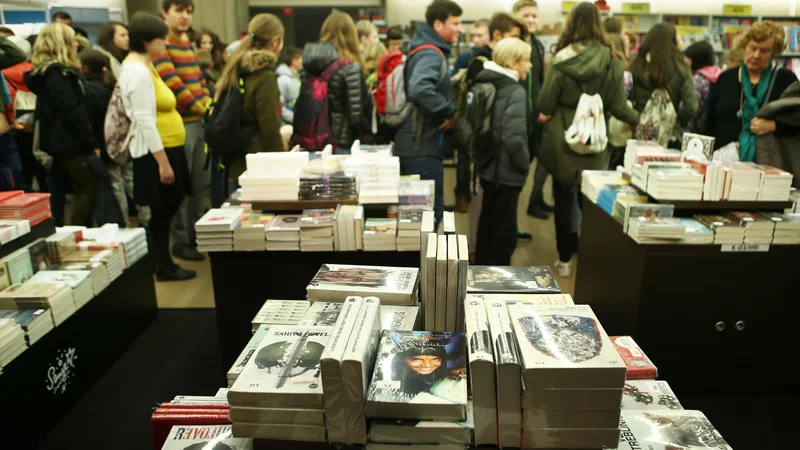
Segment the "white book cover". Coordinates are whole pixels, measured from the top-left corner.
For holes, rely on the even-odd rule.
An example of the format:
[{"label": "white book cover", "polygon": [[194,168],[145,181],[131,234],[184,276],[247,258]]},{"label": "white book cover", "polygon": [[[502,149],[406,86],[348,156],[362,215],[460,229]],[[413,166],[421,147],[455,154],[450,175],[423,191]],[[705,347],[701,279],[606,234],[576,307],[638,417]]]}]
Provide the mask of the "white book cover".
[{"label": "white book cover", "polygon": [[220,209],[210,209],[195,225],[195,230],[198,232],[213,231],[225,231],[232,230],[237,227],[245,210],[240,208],[232,209]]},{"label": "white book cover", "polygon": [[420,307],[412,306],[404,306],[382,305],[380,309],[382,330],[403,331],[414,331],[417,321]]},{"label": "white book cover", "polygon": [[484,302],[486,308],[494,353],[497,380],[496,387],[498,418],[498,444],[502,447],[519,447],[521,440],[521,407],[520,400],[522,393],[522,376],[520,356],[509,315],[508,308],[505,302],[499,301]]},{"label": "white book cover", "polygon": [[458,235],[458,285],[457,310],[456,331],[465,331],[464,302],[467,296],[468,284],[469,250],[468,240],[466,235]]},{"label": "white book cover", "polygon": [[345,410],[345,402],[341,363],[346,348],[359,316],[359,312],[364,300],[360,297],[349,297],[343,304],[341,311],[331,333],[331,336],[320,359],[321,374],[323,382],[323,388],[329,441],[333,443],[346,443],[348,434]]},{"label": "white book cover", "polygon": [[447,308],[446,323],[445,327],[446,331],[453,332],[458,331],[456,329],[458,314],[458,308],[457,304],[458,300],[459,278],[458,241],[457,236],[453,234],[447,236]]},{"label": "white book cover", "polygon": [[422,290],[422,302],[424,309],[425,330],[435,330],[436,295],[437,289],[437,264],[438,240],[434,233],[429,233],[426,246],[422,248],[423,252],[423,264],[422,277],[424,278],[425,284]]},{"label": "white book cover", "polygon": [[303,300],[267,300],[256,315],[252,321],[252,325],[263,324],[288,325],[295,325],[300,323],[311,305],[309,301]]},{"label": "white book cover", "polygon": [[419,269],[415,268],[326,264],[322,264],[321,268],[309,284],[307,288],[308,298],[313,300],[342,301],[351,295],[374,296],[381,298],[383,303],[405,305],[413,304]]},{"label": "white book cover", "polygon": [[367,437],[367,423],[363,408],[367,388],[381,334],[381,322],[380,311],[382,307],[380,300],[374,297],[369,297],[364,299],[356,324],[348,342],[342,361],[342,377],[344,381],[345,399],[345,409],[348,435],[347,444],[365,444]]},{"label": "white book cover", "polygon": [[342,311],[343,303],[323,302],[313,302],[299,323],[300,326],[322,326],[331,327],[335,325]]},{"label": "white book cover", "polygon": [[478,298],[471,298],[464,301],[466,334],[467,340],[474,421],[474,435],[475,445],[497,445],[497,413],[496,392],[492,387],[496,386],[496,372],[492,347],[492,342],[486,307],[482,299]]},{"label": "white book cover", "polygon": [[455,212],[445,211],[443,217],[443,230],[446,235],[452,234],[456,234]]},{"label": "white book cover", "polygon": [[363,240],[364,226],[365,217],[363,205],[358,205],[355,215],[355,230],[356,250],[363,250],[364,246]]},{"label": "white book cover", "polygon": [[623,410],[663,410],[667,409],[678,410],[682,410],[683,408],[674,392],[666,381],[656,380],[645,379],[641,380],[628,380],[625,382],[624,393],[621,406]]},{"label": "white book cover", "polygon": [[331,327],[307,327],[276,325],[271,328],[230,390],[228,400],[231,405],[242,406],[323,408],[323,393],[319,359],[330,337]]},{"label": "white book cover", "polygon": [[487,301],[500,301],[504,302],[508,305],[520,303],[522,304],[541,305],[574,305],[573,298],[568,294],[469,294],[467,298],[481,298]]},{"label": "white book cover", "polygon": [[192,450],[212,447],[216,449],[235,450],[253,450],[253,440],[249,438],[233,438],[231,425],[177,425],[173,426],[161,450]]},{"label": "white book cover", "polygon": [[239,376],[265,336],[270,329],[270,325],[261,325],[255,332],[248,343],[238,357],[227,373],[227,377],[229,381],[235,380]]},{"label": "white book cover", "polygon": [[444,234],[437,237],[438,242],[437,251],[436,274],[436,293],[435,316],[435,320],[434,331],[446,331],[447,305],[447,281],[448,276],[447,245],[447,238]]},{"label": "white book cover", "polygon": [[730,446],[702,412],[689,410],[675,410],[643,411],[627,410],[622,412],[620,425],[621,433],[621,440],[624,436],[624,442],[620,445],[619,449],[676,450],[705,450],[709,449],[720,450],[733,450]]},{"label": "white book cover", "polygon": [[513,304],[508,307],[519,345],[523,364],[526,370],[526,387],[531,388],[567,388],[622,389],[626,375],[626,365],[591,309],[588,305],[565,306]]},{"label": "white book cover", "polygon": [[[435,217],[433,211],[427,210],[429,211],[423,211],[421,227],[420,232],[420,249],[424,252],[428,247],[428,240],[431,235],[436,236],[435,223]],[[424,255],[420,256],[424,259]]]}]

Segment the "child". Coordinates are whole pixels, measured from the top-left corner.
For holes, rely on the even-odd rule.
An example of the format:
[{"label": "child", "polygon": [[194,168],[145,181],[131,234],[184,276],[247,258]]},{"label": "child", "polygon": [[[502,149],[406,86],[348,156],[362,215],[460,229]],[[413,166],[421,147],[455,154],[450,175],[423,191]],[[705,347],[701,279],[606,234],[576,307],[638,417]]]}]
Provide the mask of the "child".
[{"label": "child", "polygon": [[296,47],[290,47],[284,49],[280,59],[281,63],[277,68],[276,73],[278,80],[282,110],[281,117],[283,125],[292,125],[294,117],[294,107],[300,93],[301,83],[300,73],[303,69],[303,54],[302,50]]},{"label": "child", "polygon": [[517,240],[517,214],[519,195],[526,181],[530,163],[527,124],[527,101],[524,86],[519,82],[526,80],[532,65],[530,61],[531,46],[518,38],[506,38],[497,43],[493,51],[493,61],[487,61],[477,79],[478,83],[492,83],[496,91],[491,123],[492,127],[493,145],[497,152],[495,158],[488,163],[477,167],[483,192],[483,201],[477,234],[476,255],[476,264],[506,266],[510,264]]}]

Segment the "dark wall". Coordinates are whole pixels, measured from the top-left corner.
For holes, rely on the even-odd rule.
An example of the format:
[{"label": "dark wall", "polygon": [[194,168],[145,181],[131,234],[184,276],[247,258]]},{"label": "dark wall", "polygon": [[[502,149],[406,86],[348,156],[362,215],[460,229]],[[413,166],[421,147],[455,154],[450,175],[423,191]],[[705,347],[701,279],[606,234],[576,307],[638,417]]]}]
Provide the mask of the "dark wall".
[{"label": "dark wall", "polygon": [[[250,7],[250,17],[260,13],[269,13],[278,16],[282,21],[286,31],[285,40],[285,46],[294,46],[302,48],[307,43],[319,40],[319,33],[323,23],[326,18],[331,12],[332,8],[328,7],[297,7],[293,8],[293,14],[289,15],[283,15],[283,8],[257,7]],[[359,8],[351,7],[341,7],[336,8],[350,15],[356,20],[358,16]]]}]

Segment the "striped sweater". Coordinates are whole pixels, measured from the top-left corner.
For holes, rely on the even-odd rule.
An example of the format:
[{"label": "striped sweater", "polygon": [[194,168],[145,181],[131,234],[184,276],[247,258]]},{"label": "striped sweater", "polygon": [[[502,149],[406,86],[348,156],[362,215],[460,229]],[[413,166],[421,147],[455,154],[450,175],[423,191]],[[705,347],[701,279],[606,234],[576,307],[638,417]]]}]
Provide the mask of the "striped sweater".
[{"label": "striped sweater", "polygon": [[155,67],[161,77],[174,93],[177,100],[177,108],[185,122],[196,122],[201,120],[211,99],[201,70],[197,61],[195,51],[187,35],[183,34],[177,43],[168,37],[166,45],[167,51],[153,61]]}]

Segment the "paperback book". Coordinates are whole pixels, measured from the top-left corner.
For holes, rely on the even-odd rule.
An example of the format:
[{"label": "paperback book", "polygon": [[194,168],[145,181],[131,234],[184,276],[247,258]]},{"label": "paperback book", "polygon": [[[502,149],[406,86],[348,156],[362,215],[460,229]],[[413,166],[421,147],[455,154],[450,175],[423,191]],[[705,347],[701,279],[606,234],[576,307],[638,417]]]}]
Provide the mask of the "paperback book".
[{"label": "paperback book", "polygon": [[213,447],[214,449],[235,450],[253,450],[253,444],[252,439],[233,437],[230,425],[179,425],[172,428],[161,450],[192,450]]},{"label": "paperback book", "polygon": [[475,445],[496,445],[498,425],[497,421],[496,390],[489,387],[496,386],[496,369],[493,354],[491,333],[485,305],[483,299],[474,297],[466,299],[464,304],[470,380],[474,421],[474,437]]},{"label": "paperback book", "polygon": [[622,414],[620,425],[622,437],[618,449],[623,450],[643,449],[654,450],[702,450],[706,449],[725,450],[733,450],[730,446],[702,412],[689,410],[673,410],[647,411],[625,410]]},{"label": "paperback book", "polygon": [[231,387],[238,377],[242,372],[253,355],[261,342],[266,335],[270,328],[270,325],[260,325],[252,336],[250,340],[229,370],[227,374],[228,387]]},{"label": "paperback book", "polygon": [[498,446],[503,447],[519,447],[521,440],[521,410],[520,399],[522,395],[522,364],[516,339],[506,303],[501,301],[484,302],[486,309],[493,350],[496,374],[496,383],[498,434]]},{"label": "paperback book", "polygon": [[281,441],[310,442],[327,442],[326,427],[321,426],[299,425],[288,425],[234,422],[232,426],[233,433],[237,436],[244,436],[256,439],[263,439]]},{"label": "paperback book", "polygon": [[438,252],[438,239],[435,233],[429,233],[429,237],[424,240],[426,247],[423,247],[422,271],[421,276],[423,283],[421,293],[424,311],[425,330],[435,330],[436,322],[436,310],[437,278],[438,268],[437,264]]},{"label": "paperback book", "polygon": [[470,266],[468,272],[468,293],[552,294],[560,294],[560,289],[550,268],[546,266],[533,266],[529,267],[513,266]]},{"label": "paperback book", "polygon": [[382,330],[403,331],[412,331],[417,329],[419,324],[419,306],[404,306],[382,305],[380,308]]},{"label": "paperback book", "polygon": [[307,290],[308,299],[314,301],[320,300],[342,302],[350,295],[373,296],[380,298],[382,303],[398,305],[413,305],[416,301],[416,290],[419,269],[375,266],[363,266],[328,264],[323,264],[318,272],[308,285]]},{"label": "paperback book", "polygon": [[299,323],[302,326],[320,326],[333,327],[336,323],[343,308],[344,303],[322,302],[313,302]]},{"label": "paperback book", "polygon": [[470,294],[467,298],[475,298],[484,300],[486,302],[503,302],[508,305],[513,304],[550,305],[575,305],[572,297],[568,294]]},{"label": "paperback book", "polygon": [[440,234],[437,239],[436,274],[435,285],[436,283],[436,291],[435,296],[436,300],[435,307],[435,324],[433,330],[438,331],[446,331],[447,307],[448,262],[448,254],[447,236]]},{"label": "paperback book", "polygon": [[303,319],[311,305],[310,301],[302,300],[267,300],[256,315],[252,321],[252,332],[258,330],[259,326],[264,324],[281,325],[298,325]]},{"label": "paperback book", "polygon": [[389,444],[405,444],[409,445],[420,444],[437,444],[441,443],[452,444],[471,445],[474,423],[471,407],[467,407],[467,417],[465,421],[427,421],[405,420],[375,419],[371,421],[369,438],[370,442]]},{"label": "paperback book", "polygon": [[447,302],[446,311],[446,321],[445,330],[451,332],[455,332],[457,327],[458,311],[460,309],[458,305],[459,293],[459,275],[458,240],[455,234],[447,235],[447,283],[446,298]]},{"label": "paperback book", "polygon": [[658,372],[657,368],[630,336],[616,336],[610,338],[619,354],[624,361],[627,368],[627,380],[642,379],[654,379],[658,377]]},{"label": "paperback book", "polygon": [[651,379],[647,380],[629,380],[625,383],[622,404],[621,406],[623,410],[663,410],[668,409],[675,410],[679,410],[683,409],[674,392],[666,381],[654,380]]}]

